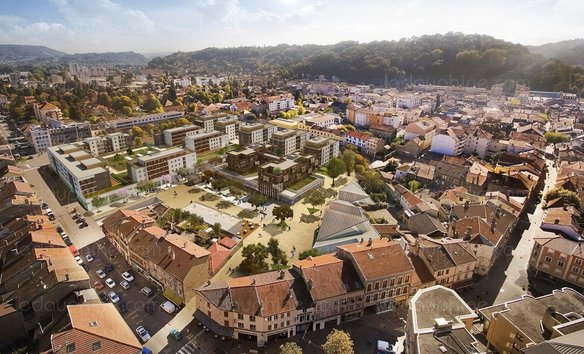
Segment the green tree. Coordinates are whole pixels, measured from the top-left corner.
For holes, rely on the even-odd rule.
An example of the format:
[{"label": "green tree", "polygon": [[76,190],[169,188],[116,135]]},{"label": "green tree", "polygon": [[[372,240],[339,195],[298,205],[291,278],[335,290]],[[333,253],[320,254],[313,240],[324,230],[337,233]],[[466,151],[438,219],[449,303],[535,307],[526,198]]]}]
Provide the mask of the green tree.
[{"label": "green tree", "polygon": [[92,198],[91,202],[92,206],[96,208],[98,213],[99,211],[100,213],[100,208],[105,204],[106,200],[104,197],[96,196]]},{"label": "green tree", "polygon": [[408,189],[414,193],[420,188],[422,187],[422,185],[419,181],[415,180],[412,180],[408,182]]},{"label": "green tree", "polygon": [[267,197],[262,194],[254,192],[254,193],[251,194],[248,200],[251,205],[254,206],[257,211],[257,208],[265,204],[267,200]]},{"label": "green tree", "polygon": [[212,228],[213,236],[216,238],[220,238],[222,234],[222,225],[218,222],[217,222],[213,224]]},{"label": "green tree", "polygon": [[266,260],[269,254],[267,247],[260,243],[256,244],[252,244],[245,246],[242,250],[242,255],[244,258],[240,265],[241,269],[250,274],[257,274],[269,271],[269,266]]},{"label": "green tree", "polygon": [[303,352],[300,346],[294,342],[288,342],[286,343],[280,347],[280,354],[302,354]]},{"label": "green tree", "polygon": [[343,161],[339,158],[332,158],[329,162],[327,166],[327,171],[328,175],[332,178],[332,184],[334,187],[335,183],[335,179],[343,173],[345,172],[345,166]]},{"label": "green tree", "polygon": [[304,203],[310,204],[313,207],[308,209],[310,215],[314,214],[315,210],[316,211],[315,207],[323,205],[325,202],[325,197],[320,188],[319,189],[315,189],[310,192],[309,193],[304,199]]},{"label": "green tree", "polygon": [[154,188],[154,182],[149,180],[148,181],[144,181],[140,182],[136,185],[136,188],[138,191],[146,193],[152,191]]},{"label": "green tree", "polygon": [[565,134],[556,132],[546,132],[544,135],[548,144],[552,144],[566,142],[570,140],[569,136]]},{"label": "green tree", "polygon": [[342,156],[340,156],[344,163],[347,174],[347,176],[350,176],[355,167],[355,163],[356,159],[355,157],[356,153],[351,150],[345,149],[341,155]]},{"label": "green tree", "polygon": [[186,178],[193,172],[193,168],[183,167],[175,171],[177,175],[181,177],[182,178]]},{"label": "green tree", "polygon": [[135,126],[131,128],[130,134],[134,137],[138,137],[142,138],[145,137],[145,133],[142,128],[138,127],[139,126]]},{"label": "green tree", "polygon": [[323,351],[327,354],[354,354],[353,342],[349,334],[341,330],[333,329],[328,335],[325,344],[322,345]]},{"label": "green tree", "polygon": [[98,104],[102,105],[106,107],[110,107],[112,101],[108,93],[106,92],[100,92],[97,97],[97,101],[96,99],[97,104]]},{"label": "green tree", "polygon": [[368,193],[379,193],[384,192],[384,188],[385,184],[381,176],[377,171],[368,169],[364,171],[358,175],[358,179],[359,183],[364,189]]},{"label": "green tree", "polygon": [[309,257],[313,257],[320,256],[321,254],[321,252],[317,249],[311,249],[309,250],[301,251],[298,257],[299,260],[303,260]]},{"label": "green tree", "polygon": [[285,219],[293,217],[294,213],[292,209],[289,205],[285,204],[283,205],[274,207],[272,213],[272,215],[276,217],[276,219],[280,220],[279,226],[282,227],[286,226]]},{"label": "green tree", "polygon": [[547,202],[559,198],[563,198],[567,204],[572,204],[578,209],[582,208],[582,203],[581,199],[577,193],[560,187],[557,187],[552,189],[545,194],[544,199]]},{"label": "green tree", "polygon": [[145,111],[154,113],[161,112],[162,112],[162,105],[158,99],[153,94],[149,94],[146,100],[143,102],[142,107]]}]

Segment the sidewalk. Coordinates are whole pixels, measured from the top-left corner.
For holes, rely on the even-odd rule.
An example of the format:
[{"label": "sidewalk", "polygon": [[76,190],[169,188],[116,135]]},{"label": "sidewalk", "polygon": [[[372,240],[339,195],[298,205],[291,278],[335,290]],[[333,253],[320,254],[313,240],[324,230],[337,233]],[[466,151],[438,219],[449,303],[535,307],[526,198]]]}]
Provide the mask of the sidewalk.
[{"label": "sidewalk", "polygon": [[193,316],[196,309],[196,302],[194,296],[185,306],[181,311],[176,314],[174,318],[170,321],[160,330],[156,334],[152,335],[151,339],[147,342],[145,346],[153,351],[153,353],[160,353],[169,343],[169,334],[171,329],[176,329],[181,332],[194,318]]}]

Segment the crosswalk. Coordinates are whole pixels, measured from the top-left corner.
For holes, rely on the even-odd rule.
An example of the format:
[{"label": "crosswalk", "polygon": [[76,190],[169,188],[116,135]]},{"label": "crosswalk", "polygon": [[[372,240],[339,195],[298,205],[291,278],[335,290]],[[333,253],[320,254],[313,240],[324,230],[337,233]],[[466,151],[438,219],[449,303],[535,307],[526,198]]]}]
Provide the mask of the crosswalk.
[{"label": "crosswalk", "polygon": [[177,352],[176,354],[198,354],[202,352],[194,345],[195,344],[189,342],[178,351]]},{"label": "crosswalk", "polygon": [[22,172],[27,172],[32,170],[36,170],[40,168],[40,166],[31,167],[28,165],[25,166],[29,168],[25,169],[23,169]]}]

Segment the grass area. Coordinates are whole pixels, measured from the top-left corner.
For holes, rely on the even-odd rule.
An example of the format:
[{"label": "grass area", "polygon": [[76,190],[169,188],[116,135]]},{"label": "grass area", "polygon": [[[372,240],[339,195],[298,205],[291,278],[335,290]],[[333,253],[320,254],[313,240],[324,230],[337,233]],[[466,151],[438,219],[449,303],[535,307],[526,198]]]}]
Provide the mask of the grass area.
[{"label": "grass area", "polygon": [[206,162],[211,160],[215,158],[219,158],[225,153],[236,150],[239,147],[236,145],[228,145],[227,147],[220,149],[203,153],[197,156],[197,158],[202,160]]},{"label": "grass area", "polygon": [[289,187],[288,188],[296,191],[304,187],[316,179],[315,177],[309,176],[305,178],[296,182]]},{"label": "grass area", "polygon": [[119,183],[118,184],[96,191],[85,196],[86,199],[89,199],[102,194],[124,187],[125,186]]},{"label": "grass area", "polygon": [[126,162],[125,155],[127,154],[118,154],[106,160],[108,165],[109,166],[114,169],[118,171],[125,171],[126,169]]},{"label": "grass area", "polygon": [[316,171],[323,174],[328,175],[328,170],[326,166],[324,165],[322,166]]}]

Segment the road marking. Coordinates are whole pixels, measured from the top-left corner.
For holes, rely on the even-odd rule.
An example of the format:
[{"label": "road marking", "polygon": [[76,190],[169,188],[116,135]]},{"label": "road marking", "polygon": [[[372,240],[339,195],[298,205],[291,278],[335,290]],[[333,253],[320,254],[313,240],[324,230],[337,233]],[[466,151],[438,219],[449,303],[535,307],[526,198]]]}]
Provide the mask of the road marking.
[{"label": "road marking", "polygon": [[178,351],[177,354],[193,354],[198,352],[197,348],[193,343],[189,342]]}]

